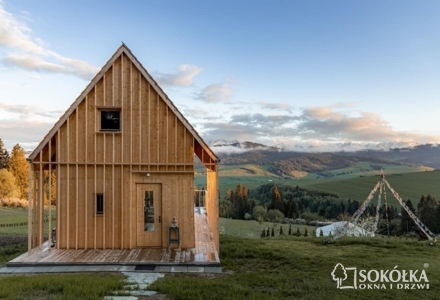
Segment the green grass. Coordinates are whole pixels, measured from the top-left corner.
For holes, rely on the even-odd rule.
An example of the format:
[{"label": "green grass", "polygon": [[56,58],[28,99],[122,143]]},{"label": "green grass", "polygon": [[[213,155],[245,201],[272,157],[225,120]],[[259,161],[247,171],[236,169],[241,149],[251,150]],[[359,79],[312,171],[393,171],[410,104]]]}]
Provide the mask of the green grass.
[{"label": "green grass", "polygon": [[[283,228],[283,232],[287,235],[289,228],[289,224],[283,224],[268,222],[264,222],[260,225],[257,221],[251,220],[247,221],[232,219],[219,218],[219,225],[221,235],[228,235],[240,237],[253,238],[260,238],[263,229],[267,229],[271,230],[274,226],[277,236],[281,225]],[[298,228],[300,229],[300,233],[303,234],[306,227],[310,236],[315,228],[316,228],[312,226],[292,224],[292,231],[296,234]]]},{"label": "green grass", "polygon": [[123,281],[124,276],[121,274],[113,274],[107,273],[105,274],[72,274],[16,275],[0,276],[0,299],[91,299],[97,299],[102,300],[105,295],[110,295],[112,291],[121,290],[124,284]]},{"label": "green grass", "polygon": [[[254,189],[263,184],[267,184],[270,181],[276,184],[288,184],[294,186],[298,185],[305,188],[310,188],[315,190],[328,191],[337,194],[341,197],[360,200],[364,200],[378,179],[374,176],[380,175],[380,171],[375,171],[370,168],[370,162],[360,162],[357,166],[328,171],[336,177],[324,178],[313,173],[308,173],[306,177],[297,178],[283,177],[267,172],[267,165],[242,165],[226,166],[220,165],[219,188],[222,199],[227,188],[235,190],[236,185],[240,183],[245,185],[249,189]],[[386,175],[391,185],[397,190],[404,190],[405,194],[399,193],[413,199],[420,198],[422,193],[440,194],[440,189],[437,183],[440,178],[440,171],[436,171],[430,172],[433,168],[422,166],[396,165],[390,164],[380,164],[384,169]],[[195,177],[195,186],[206,186],[206,175],[197,174]],[[398,176],[403,177],[403,180],[391,180]],[[421,178],[416,184],[411,180]],[[338,175],[344,172],[347,174]]]},{"label": "green grass", "polygon": [[[438,299],[438,287],[440,283],[440,250],[439,246],[429,247],[426,242],[383,238],[342,238],[332,244],[325,244],[321,238],[309,237],[280,236],[261,239],[223,234],[221,238],[220,257],[223,268],[223,275],[216,276],[187,274],[169,275],[155,282],[150,288],[168,296],[172,299],[339,299],[343,300],[362,299]],[[423,270],[425,262],[430,265],[425,270],[429,280],[430,290],[368,290],[354,289],[338,290],[331,276],[333,269],[338,262],[347,267],[356,267],[362,269],[392,270],[397,265],[399,270]],[[228,226],[242,232],[246,226],[255,227],[251,222],[241,221],[243,224],[232,222]]]},{"label": "green grass", "polygon": [[8,245],[3,247],[0,246],[0,268],[6,265],[7,262],[17,257],[23,253],[27,252],[27,245],[25,244],[16,244],[12,245]]},{"label": "green grass", "polygon": [[[11,207],[0,207],[0,224],[15,224],[24,222],[28,222],[28,209]],[[0,227],[0,234],[19,235],[27,235],[28,231],[28,225],[21,226],[5,227]],[[44,222],[44,231],[47,236],[49,229],[48,222]],[[46,208],[44,214],[46,221],[49,215],[49,212]],[[51,226],[55,228],[56,220],[52,219]],[[55,209],[52,209],[52,217],[56,217],[56,213]]]},{"label": "green grass", "polygon": [[[422,194],[428,194],[440,196],[440,171],[436,170],[437,171],[431,171],[412,173],[386,175],[386,179],[395,190],[404,200],[411,199],[414,205],[417,204]],[[369,177],[362,177],[350,179],[327,179],[317,180],[313,183],[310,183],[300,186],[308,189],[333,193],[338,195],[342,198],[349,198],[353,200],[363,201],[367,197],[369,193],[380,178],[377,176],[371,176]],[[390,192],[387,189],[388,199],[392,199],[393,203],[397,204]]]}]

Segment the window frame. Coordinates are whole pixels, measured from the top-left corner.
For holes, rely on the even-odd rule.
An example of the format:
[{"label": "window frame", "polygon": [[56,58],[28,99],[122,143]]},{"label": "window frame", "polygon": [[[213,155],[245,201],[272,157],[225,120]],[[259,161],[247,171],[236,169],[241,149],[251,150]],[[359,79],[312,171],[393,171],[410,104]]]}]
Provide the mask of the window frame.
[{"label": "window frame", "polygon": [[[104,215],[104,197],[103,193],[96,193],[95,196],[95,214],[96,216],[100,216]],[[100,208],[102,209],[99,209]]]},{"label": "window frame", "polygon": [[[122,128],[122,119],[121,121],[122,113],[122,109],[119,107],[98,107],[99,111],[99,131],[102,132],[121,132]],[[119,115],[118,120],[118,128],[103,128],[103,114],[107,112],[118,112]]]}]

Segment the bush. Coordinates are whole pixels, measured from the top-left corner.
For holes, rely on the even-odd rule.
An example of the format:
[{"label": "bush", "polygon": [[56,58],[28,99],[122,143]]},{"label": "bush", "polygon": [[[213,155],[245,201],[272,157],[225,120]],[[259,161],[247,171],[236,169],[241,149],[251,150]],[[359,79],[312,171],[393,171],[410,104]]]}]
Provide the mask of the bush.
[{"label": "bush", "polygon": [[280,235],[283,235],[283,228],[284,227],[280,226],[280,232],[279,230]]},{"label": "bush", "polygon": [[267,220],[273,222],[282,222],[284,218],[284,214],[280,211],[277,209],[272,209],[268,211],[267,216]]},{"label": "bush", "polygon": [[252,217],[253,219],[258,221],[262,218],[263,220],[266,219],[267,213],[267,211],[265,207],[261,206],[255,206],[252,211]]},{"label": "bush", "polygon": [[246,220],[251,220],[251,215],[249,213],[245,213],[244,218]]},{"label": "bush", "polygon": [[274,237],[275,235],[274,226],[272,229],[271,236]]}]

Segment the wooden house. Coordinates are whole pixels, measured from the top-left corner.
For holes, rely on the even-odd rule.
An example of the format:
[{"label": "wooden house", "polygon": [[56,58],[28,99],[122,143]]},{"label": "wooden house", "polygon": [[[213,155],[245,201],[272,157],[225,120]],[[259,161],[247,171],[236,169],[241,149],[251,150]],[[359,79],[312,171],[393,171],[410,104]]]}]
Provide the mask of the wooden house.
[{"label": "wooden house", "polygon": [[[122,45],[53,127],[29,157],[29,249],[41,248],[45,240],[52,237],[51,227],[55,227],[56,249],[129,249],[150,247],[169,248],[170,227],[175,216],[179,228],[180,238],[180,248],[195,248],[194,199],[194,164],[196,155],[207,168],[206,206],[207,216],[215,246],[219,251],[218,220],[218,158],[211,150],[146,70],[126,46]],[[56,211],[56,222],[49,225],[49,232],[45,234],[44,221],[45,217],[44,198],[55,199]],[[57,192],[51,190],[54,180]],[[46,176],[53,173],[57,176]]]}]

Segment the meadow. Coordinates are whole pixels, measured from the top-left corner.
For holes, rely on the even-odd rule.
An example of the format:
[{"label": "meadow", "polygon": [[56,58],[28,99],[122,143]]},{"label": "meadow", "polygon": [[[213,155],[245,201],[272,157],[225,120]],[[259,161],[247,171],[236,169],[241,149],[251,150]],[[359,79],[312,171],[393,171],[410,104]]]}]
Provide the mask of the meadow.
[{"label": "meadow", "polygon": [[[354,238],[344,237],[333,243],[327,243],[324,238],[310,236],[314,227],[307,226],[310,237],[287,235],[288,226],[283,224],[284,234],[279,234],[279,224],[267,223],[260,224],[255,221],[233,220],[220,218],[220,257],[224,274],[170,274],[154,283],[148,288],[166,295],[167,299],[340,299],[422,299],[438,299],[438,290],[440,286],[440,247],[410,239],[390,238]],[[0,299],[100,299],[114,291],[122,288],[123,274],[108,273],[104,276],[100,274],[51,274],[29,275],[0,275]],[[369,270],[391,270],[396,267],[400,270],[425,270],[429,283],[429,289],[419,290],[408,290],[390,289],[371,290],[367,289],[338,289],[331,273],[338,262],[347,267]],[[26,243],[0,247],[0,267],[16,256],[26,251]],[[276,237],[260,238],[262,229],[276,227]],[[294,230],[299,227],[303,234],[304,226],[293,225]]]}]

